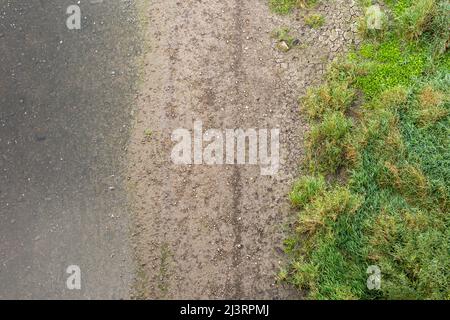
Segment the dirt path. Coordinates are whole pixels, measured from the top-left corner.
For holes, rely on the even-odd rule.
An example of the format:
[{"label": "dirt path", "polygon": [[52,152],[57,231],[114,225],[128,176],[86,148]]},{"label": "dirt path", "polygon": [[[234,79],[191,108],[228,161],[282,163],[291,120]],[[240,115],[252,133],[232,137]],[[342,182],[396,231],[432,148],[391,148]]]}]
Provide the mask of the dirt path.
[{"label": "dirt path", "polygon": [[[296,169],[302,156],[302,140],[306,128],[298,110],[297,98],[310,84],[320,82],[325,64],[351,42],[353,37],[350,27],[356,15],[350,1],[335,1],[317,8],[326,16],[326,25],[319,32],[304,26],[301,16],[279,17],[269,12],[266,0],[186,0],[182,1],[161,1],[149,3],[145,16],[149,21],[146,31],[150,49],[144,60],[144,80],[137,104],[136,124],[129,149],[130,165],[129,182],[136,219],[137,230],[134,236],[137,257],[142,270],[137,295],[152,298],[237,298],[278,299],[299,297],[293,290],[275,284],[275,275],[283,258],[281,247],[284,226],[288,221],[290,210],[286,196],[295,177],[299,174]],[[203,121],[203,129],[250,128],[281,128],[281,168],[276,176],[261,176],[259,166],[229,165],[208,166],[204,165],[182,166],[173,164],[170,157],[174,144],[171,140],[171,133],[178,128],[192,129],[195,120]],[[279,52],[270,36],[272,29],[288,25],[301,42],[301,47],[286,53]]]}]

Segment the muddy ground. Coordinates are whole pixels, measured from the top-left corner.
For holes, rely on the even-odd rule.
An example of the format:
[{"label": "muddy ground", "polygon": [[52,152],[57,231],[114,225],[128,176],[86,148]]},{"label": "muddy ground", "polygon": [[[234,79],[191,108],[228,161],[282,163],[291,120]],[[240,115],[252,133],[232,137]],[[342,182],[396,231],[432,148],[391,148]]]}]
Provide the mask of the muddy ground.
[{"label": "muddy ground", "polygon": [[[187,0],[183,1],[151,1],[146,4],[141,18],[147,22],[144,33],[149,48],[142,62],[143,79],[136,104],[134,129],[128,150],[129,162],[129,188],[136,228],[133,239],[140,271],[135,296],[145,298],[190,298],[273,299],[300,298],[302,294],[275,282],[275,276],[283,260],[282,241],[292,214],[287,195],[294,179],[300,175],[299,166],[303,153],[303,141],[307,128],[298,107],[298,99],[308,87],[321,81],[326,65],[354,42],[357,11],[355,2],[344,0],[328,1],[314,10],[323,13],[327,22],[317,31],[305,25],[303,19],[306,10],[287,16],[278,16],[270,12],[266,0]],[[172,148],[171,133],[178,128],[192,129],[195,120],[203,122],[204,129],[249,128],[279,128],[281,132],[281,168],[275,176],[261,176],[259,166],[241,165],[174,165],[170,157]],[[299,47],[284,53],[279,51],[271,34],[274,29],[288,25],[300,42]]]}]

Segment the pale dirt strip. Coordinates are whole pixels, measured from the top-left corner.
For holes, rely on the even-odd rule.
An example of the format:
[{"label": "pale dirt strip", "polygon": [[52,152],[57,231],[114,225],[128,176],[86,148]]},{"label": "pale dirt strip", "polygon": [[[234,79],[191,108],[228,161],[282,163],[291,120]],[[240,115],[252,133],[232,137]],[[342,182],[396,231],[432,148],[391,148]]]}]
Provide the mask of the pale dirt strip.
[{"label": "pale dirt strip", "polygon": [[[129,183],[137,228],[134,240],[142,275],[136,293],[139,297],[194,299],[202,298],[267,299],[298,298],[299,294],[292,289],[275,284],[275,276],[284,257],[281,248],[288,217],[292,213],[286,196],[295,177],[301,174],[297,168],[303,153],[302,141],[306,128],[299,112],[297,99],[311,83],[318,83],[322,77],[324,65],[352,41],[351,25],[356,12],[351,9],[350,1],[338,1],[319,8],[326,15],[327,23],[322,30],[316,31],[304,26],[301,17],[280,17],[270,13],[265,0],[221,0],[150,1],[143,18],[148,20],[146,35],[150,48],[144,60],[144,78],[137,104],[136,124],[129,149],[130,177]],[[280,128],[282,167],[276,176],[261,176],[258,166],[217,165],[180,166],[172,164],[170,156],[174,144],[170,139],[172,131],[178,128],[192,129],[195,120],[202,120],[204,129],[249,128]],[[270,35],[271,30],[282,26],[289,26],[302,43],[301,47],[286,53],[278,52]],[[151,137],[147,139],[143,133],[151,129]]]}]

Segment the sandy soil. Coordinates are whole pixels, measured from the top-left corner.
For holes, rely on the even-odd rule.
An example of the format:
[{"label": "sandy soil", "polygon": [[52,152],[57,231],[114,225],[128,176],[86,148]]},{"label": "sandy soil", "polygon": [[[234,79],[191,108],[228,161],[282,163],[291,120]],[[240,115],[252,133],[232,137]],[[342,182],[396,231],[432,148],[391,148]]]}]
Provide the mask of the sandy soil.
[{"label": "sandy soil", "polygon": [[[129,185],[137,230],[133,235],[140,274],[135,293],[140,298],[191,299],[203,298],[260,299],[300,298],[300,294],[291,288],[275,283],[275,275],[283,261],[282,242],[291,211],[287,198],[293,180],[302,173],[297,169],[303,154],[303,137],[307,129],[299,111],[297,100],[309,85],[320,83],[326,64],[354,41],[356,6],[352,1],[338,0],[320,6],[317,10],[326,16],[326,24],[316,31],[304,25],[301,13],[281,17],[270,13],[266,0],[185,0],[181,1],[155,1],[149,2],[143,15],[146,21],[145,34],[150,48],[143,61],[143,81],[137,101],[136,121],[129,148]],[[172,148],[171,133],[178,128],[192,129],[194,120],[202,120],[204,129],[249,128],[281,128],[281,168],[276,176],[261,176],[259,167],[246,165],[188,166],[174,165],[170,157]],[[301,43],[300,47],[285,53],[280,52],[270,34],[272,29],[288,25]]]}]

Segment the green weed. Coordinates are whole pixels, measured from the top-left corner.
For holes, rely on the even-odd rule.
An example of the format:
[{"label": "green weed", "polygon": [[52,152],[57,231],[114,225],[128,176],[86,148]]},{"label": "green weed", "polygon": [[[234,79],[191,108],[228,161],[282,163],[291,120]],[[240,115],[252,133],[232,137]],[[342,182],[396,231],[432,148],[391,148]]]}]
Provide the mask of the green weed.
[{"label": "green weed", "polygon": [[305,17],[305,24],[311,27],[312,28],[320,28],[325,23],[325,19],[323,15],[319,14],[310,14],[306,16]]},{"label": "green weed", "polygon": [[269,5],[272,11],[279,14],[286,14],[292,11],[296,6],[298,2],[297,0],[269,0]]},{"label": "green weed", "polygon": [[279,14],[287,14],[291,12],[294,8],[310,8],[315,6],[319,1],[320,0],[269,0],[269,6],[272,11]]}]

